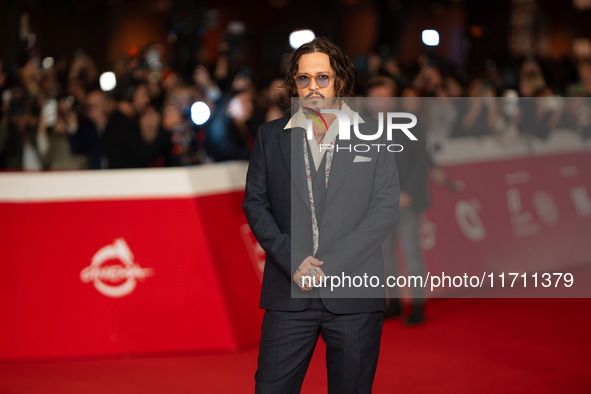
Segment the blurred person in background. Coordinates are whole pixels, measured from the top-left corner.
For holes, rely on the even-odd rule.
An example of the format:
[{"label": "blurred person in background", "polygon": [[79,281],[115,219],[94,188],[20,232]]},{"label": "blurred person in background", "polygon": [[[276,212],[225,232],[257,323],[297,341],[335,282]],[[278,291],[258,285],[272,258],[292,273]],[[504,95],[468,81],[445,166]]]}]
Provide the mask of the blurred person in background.
[{"label": "blurred person in background", "polygon": [[7,75],[4,62],[1,58],[0,61],[0,90],[1,92],[4,88],[5,82],[6,84]]},{"label": "blurred person in background", "polygon": [[580,135],[584,139],[591,138],[591,98],[585,95],[584,91],[580,85],[570,86],[569,93],[572,98],[567,99],[564,103],[561,109],[561,115],[557,126],[563,129],[570,130]]},{"label": "blurred person in background", "polygon": [[375,77],[369,80],[367,84],[365,95],[367,97],[366,102],[367,110],[369,115],[377,120],[380,112],[384,113],[384,121],[386,118],[386,113],[394,110],[395,98],[397,95],[397,91],[398,87],[392,78],[384,76],[378,76],[380,77]]},{"label": "blurred person in background", "polygon": [[139,118],[139,126],[141,137],[146,145],[153,145],[159,148],[154,151],[155,156],[149,163],[149,167],[157,167],[170,166],[171,164],[172,145],[169,133],[161,127],[161,114],[154,106],[148,106],[141,114]]},{"label": "blurred person in background", "polygon": [[583,95],[587,96],[591,96],[591,59],[582,59],[578,62],[577,67],[581,85],[583,89]]},{"label": "blurred person in background", "polygon": [[[79,116],[83,115],[83,108],[86,106],[87,94],[92,88],[98,84],[98,73],[93,59],[82,49],[77,49],[75,52],[67,74],[67,83],[63,94],[68,96],[67,103],[70,110]],[[74,123],[73,116],[67,117]],[[69,129],[71,134],[73,125]],[[87,152],[74,152],[79,154]]]},{"label": "blurred person in background", "polygon": [[[0,131],[4,126],[4,122],[6,115],[8,111],[9,102],[9,98],[11,94],[10,90],[6,88],[7,74],[4,61],[0,58]],[[0,168],[4,168],[3,158],[0,154]],[[0,147],[2,143],[0,140]]]},{"label": "blurred person in background", "polygon": [[225,103],[221,103],[210,122],[205,141],[205,146],[207,154],[215,161],[240,160],[246,160],[249,158],[254,136],[250,128],[250,122],[254,113],[254,106],[252,93],[248,91],[244,91],[236,94]]},{"label": "blurred person in background", "polygon": [[469,84],[468,91],[470,99],[460,102],[463,104],[458,106],[458,118],[450,136],[451,137],[482,136],[495,134],[502,120],[500,111],[497,100],[495,100],[496,93],[491,84],[480,78],[476,78]]},{"label": "blurred person in background", "polygon": [[408,79],[404,74],[396,58],[390,54],[390,50],[387,46],[381,45],[376,52],[370,52],[365,60],[365,75],[360,79],[362,90],[366,90],[368,81],[376,77],[387,77],[392,79],[398,85],[408,84]]},{"label": "blurred person in background", "polygon": [[[72,103],[72,108],[79,109],[83,107],[85,103],[86,99],[87,91],[90,90],[87,86],[85,82],[79,79],[70,79],[66,88],[66,94],[74,99]],[[92,86],[94,85],[87,85]]]},{"label": "blurred person in background", "polygon": [[45,161],[48,148],[45,126],[40,120],[44,120],[48,117],[58,116],[54,113],[55,105],[50,108],[42,108],[46,101],[47,95],[42,86],[43,72],[40,67],[39,58],[29,53],[21,55],[20,65],[15,74],[16,78],[9,89],[5,89],[2,94],[3,106],[3,115],[0,124],[0,156],[5,168],[17,170],[42,170],[46,165]]},{"label": "blurred person in background", "polygon": [[89,92],[86,97],[86,102],[79,120],[74,108],[70,107],[66,109],[66,115],[68,135],[71,152],[75,154],[84,154],[88,156],[89,160],[88,169],[98,169],[107,168],[106,159],[104,155],[102,139],[108,122],[108,114],[112,112],[110,108],[113,104],[102,90],[98,89],[94,89]]},{"label": "blurred person in background", "polygon": [[[200,89],[194,86],[187,86],[181,83],[177,80],[174,85],[168,86],[168,91],[164,103],[164,107],[162,113],[162,127],[169,133],[172,143],[172,155],[170,161],[170,165],[176,166],[183,165],[193,165],[205,162],[202,146],[202,129],[197,127],[193,122],[191,118],[191,107],[194,102],[198,100],[205,100]],[[208,101],[208,106],[213,107],[212,103]],[[170,75],[168,78],[177,78]]]},{"label": "blurred person in background", "polygon": [[31,97],[33,99],[44,99],[45,95],[41,85],[42,75],[42,71],[40,67],[40,61],[38,57],[33,56],[26,59],[23,64],[18,70],[19,84],[24,90],[27,96]]},{"label": "blurred person in background", "polygon": [[[208,69],[202,65],[197,65],[194,70],[193,75],[193,80],[198,91],[197,100],[205,102],[210,110],[210,115],[215,114],[216,110],[223,100],[223,93],[217,82],[212,77]],[[212,159],[207,157],[206,146],[207,131],[209,124],[201,125],[196,128],[195,143],[196,154],[198,158],[198,162],[205,162]]]},{"label": "blurred person in background", "polygon": [[539,123],[536,115],[540,115],[539,101],[532,98],[542,95],[544,91],[548,89],[546,83],[540,64],[536,59],[530,57],[525,59],[520,66],[518,77],[518,94],[520,98],[518,102],[519,111],[518,116],[509,120],[509,126],[510,130],[516,130],[527,137],[536,136],[545,139],[548,135],[550,131],[549,126],[543,121]]},{"label": "blurred person in background", "polygon": [[264,111],[264,122],[269,122],[285,116],[285,110],[283,90],[283,81],[279,78],[274,78],[267,86],[262,96],[263,103],[261,106]]},{"label": "blurred person in background", "polygon": [[420,69],[413,81],[412,86],[424,97],[431,97],[436,96],[438,90],[442,84],[442,75],[438,66],[426,55],[423,54],[419,56],[418,61]]},{"label": "blurred person in background", "polygon": [[197,65],[194,70],[193,75],[193,81],[198,88],[202,91],[206,99],[214,103],[221,99],[222,95],[222,91],[213,79],[212,79],[210,74],[206,67],[202,65]]},{"label": "blurred person in background", "polygon": [[79,71],[80,76],[85,76],[88,80],[72,79],[71,82],[79,82],[78,87],[77,98],[73,96],[63,97],[59,100],[55,99],[60,96],[60,88],[57,70],[52,62],[44,64],[41,77],[41,85],[43,92],[43,97],[41,101],[41,114],[39,118],[37,142],[37,146],[43,162],[44,168],[52,170],[72,170],[88,168],[88,156],[83,153],[73,153],[70,147],[69,136],[72,129],[77,126],[77,120],[78,114],[71,108],[75,105],[79,108],[83,105],[86,99],[86,92],[82,86],[97,77],[96,72],[90,76]]},{"label": "blurred person in background", "polygon": [[[398,87],[395,81],[391,77],[383,76],[377,76],[370,79],[366,85],[366,97],[371,98],[371,97],[378,98],[382,97],[385,98],[393,98],[397,96],[398,91]],[[393,102],[390,100],[385,100],[385,102]],[[375,111],[371,115],[376,115]]]},{"label": "blurred person in background", "polygon": [[463,87],[458,78],[458,77],[452,75],[448,75],[443,77],[442,84],[436,94],[437,97],[463,97],[464,95],[463,91]]},{"label": "blurred person in background", "polygon": [[254,88],[248,69],[241,72],[237,73],[231,85],[231,90],[225,94],[217,106],[210,122],[205,139],[205,147],[207,155],[215,161],[240,160],[248,160],[255,135],[253,120],[254,120]]},{"label": "blurred person in background", "polygon": [[524,135],[530,137],[535,137],[542,140],[546,140],[557,125],[562,113],[562,105],[559,99],[553,97],[553,92],[545,83],[542,76],[529,74],[520,79],[520,90],[519,109],[519,114],[516,119],[518,123],[517,127],[519,132]]},{"label": "blurred person in background", "polygon": [[458,98],[464,94],[462,88],[456,76],[448,75],[442,78],[442,83],[437,89],[435,94],[437,98],[429,101],[428,116],[427,118],[429,122],[427,126],[426,140],[427,150],[431,154],[441,149],[449,138],[457,121],[458,113],[458,107],[463,100]]},{"label": "blurred person in background", "polygon": [[160,138],[151,143],[146,143],[140,133],[138,121],[140,116],[150,103],[150,99],[146,85],[141,83],[127,91],[127,99],[121,100],[117,105],[117,107],[110,116],[105,129],[103,141],[104,151],[110,169],[123,168],[143,168],[148,167],[151,162],[156,159],[162,150]]},{"label": "blurred person in background", "polygon": [[38,171],[43,169],[42,153],[39,149],[38,140],[44,138],[44,127],[39,121],[41,110],[39,106],[39,100],[35,97],[29,97],[23,88],[17,87],[9,91],[9,94],[4,95],[3,109],[4,113],[2,121],[0,125],[0,155],[3,159],[4,165],[6,169],[17,170]]},{"label": "blurred person in background", "polygon": [[78,123],[77,115],[71,108],[73,101],[71,96],[58,100],[55,114],[43,114],[39,120],[38,146],[46,168],[52,170],[70,170],[85,169],[89,168],[89,156],[85,153],[76,153],[72,151],[70,141],[70,130],[74,129]]},{"label": "blurred person in background", "polygon": [[537,97],[542,94],[547,88],[546,83],[542,75],[536,74],[525,74],[520,76],[519,83],[519,97]]},{"label": "blurred person in background", "polygon": [[[438,184],[449,186],[455,189],[456,185],[448,179],[444,171],[436,166],[427,150],[426,143],[426,129],[429,119],[433,116],[432,109],[433,100],[421,101],[418,90],[411,86],[402,90],[401,97],[398,102],[393,99],[396,92],[396,85],[388,77],[378,77],[369,81],[367,93],[369,110],[375,116],[379,112],[387,113],[396,111],[398,106],[401,111],[413,113],[420,122],[413,129],[413,133],[419,140],[406,143],[403,150],[396,155],[400,184],[399,214],[398,219],[382,245],[386,276],[399,276],[401,271],[410,276],[423,277],[425,273],[425,263],[420,244],[420,231],[422,214],[431,204],[428,182],[430,177]],[[410,312],[405,315],[404,325],[417,325],[425,322],[425,301],[422,287],[410,288]],[[398,288],[387,288],[388,298],[387,307],[383,314],[385,318],[398,317],[405,314]],[[396,244],[401,248],[404,265],[397,259]],[[377,100],[371,98],[382,98]]]},{"label": "blurred person in background", "polygon": [[83,86],[90,86],[98,80],[99,75],[94,61],[91,56],[82,49],[77,49],[74,54],[68,75],[68,81],[76,81]]},{"label": "blurred person in background", "polygon": [[502,72],[502,71],[498,66],[496,62],[490,59],[486,59],[484,66],[484,77],[492,86],[495,92],[500,92],[504,89],[506,84],[505,77]]},{"label": "blurred person in background", "polygon": [[[400,185],[399,214],[398,219],[391,232],[382,245],[385,267],[385,275],[397,277],[400,273],[399,262],[396,256],[395,243],[401,247],[405,263],[403,271],[405,275],[423,277],[425,273],[425,264],[420,245],[420,232],[421,214],[430,206],[430,200],[428,184],[429,169],[433,167],[433,163],[426,150],[425,131],[419,122],[413,129],[413,133],[418,140],[404,144],[404,149],[395,155],[399,173]],[[410,313],[405,317],[404,324],[409,325],[418,325],[425,321],[424,305],[425,306],[423,290],[419,287],[412,287],[410,291]],[[414,114],[419,119],[425,118],[424,109],[420,100],[418,91],[412,87],[406,87],[401,93],[400,110]],[[388,288],[388,306],[384,313],[384,318],[403,316],[403,308],[397,288]]]}]

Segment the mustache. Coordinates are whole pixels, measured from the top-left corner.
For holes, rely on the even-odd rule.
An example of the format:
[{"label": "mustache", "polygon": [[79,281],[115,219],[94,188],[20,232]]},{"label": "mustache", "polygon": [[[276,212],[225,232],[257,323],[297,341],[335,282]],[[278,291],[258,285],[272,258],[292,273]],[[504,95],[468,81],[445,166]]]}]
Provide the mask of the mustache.
[{"label": "mustache", "polygon": [[306,99],[312,97],[310,96],[317,95],[321,97],[319,98],[325,99],[325,96],[321,94],[323,93],[317,92],[311,92],[305,97]]}]

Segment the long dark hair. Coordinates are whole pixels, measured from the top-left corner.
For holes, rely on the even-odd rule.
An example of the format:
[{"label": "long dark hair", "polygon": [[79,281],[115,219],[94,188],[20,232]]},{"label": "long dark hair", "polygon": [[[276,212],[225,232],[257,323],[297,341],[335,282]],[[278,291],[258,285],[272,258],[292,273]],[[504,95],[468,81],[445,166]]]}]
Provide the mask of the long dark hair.
[{"label": "long dark hair", "polygon": [[291,97],[298,97],[297,87],[294,78],[298,70],[298,66],[300,57],[305,54],[320,52],[328,55],[332,67],[336,76],[334,84],[335,88],[335,95],[338,97],[353,97],[355,69],[351,61],[345,53],[337,46],[324,37],[318,37],[312,41],[299,47],[293,54],[290,61],[284,83],[285,95],[286,103],[289,104]]}]

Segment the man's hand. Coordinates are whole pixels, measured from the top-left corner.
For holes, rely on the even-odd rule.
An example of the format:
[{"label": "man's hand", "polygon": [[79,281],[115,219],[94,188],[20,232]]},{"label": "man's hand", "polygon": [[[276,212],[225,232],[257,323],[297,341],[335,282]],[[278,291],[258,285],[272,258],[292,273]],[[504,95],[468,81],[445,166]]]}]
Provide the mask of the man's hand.
[{"label": "man's hand", "polygon": [[293,276],[293,280],[298,284],[302,291],[308,291],[312,289],[315,283],[317,287],[324,281],[326,276],[320,267],[324,262],[317,259],[311,256],[307,256],[304,260],[300,265],[296,271]]},{"label": "man's hand", "polygon": [[411,207],[412,205],[412,197],[407,193],[403,191],[400,192],[399,203],[399,210],[403,210]]}]

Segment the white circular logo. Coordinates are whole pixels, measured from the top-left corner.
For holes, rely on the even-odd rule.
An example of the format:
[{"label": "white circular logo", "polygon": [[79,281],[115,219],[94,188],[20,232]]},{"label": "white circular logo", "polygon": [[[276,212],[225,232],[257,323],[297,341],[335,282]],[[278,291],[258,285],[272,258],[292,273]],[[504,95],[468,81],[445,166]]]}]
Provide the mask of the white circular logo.
[{"label": "white circular logo", "polygon": [[455,214],[458,225],[465,236],[472,241],[476,242],[484,240],[487,234],[486,230],[478,213],[477,208],[479,208],[479,203],[475,201],[470,202],[461,200],[457,202],[455,209]]},{"label": "white circular logo", "polygon": [[[83,283],[87,283],[92,282],[95,288],[101,293],[106,296],[114,298],[122,297],[133,292],[137,284],[137,279],[143,279],[154,274],[154,270],[150,268],[142,268],[134,262],[133,255],[127,244],[123,238],[117,238],[112,244],[105,246],[96,252],[92,259],[90,266],[83,269],[80,274],[80,278]],[[118,260],[119,264],[115,264],[103,265],[108,262]]]}]

